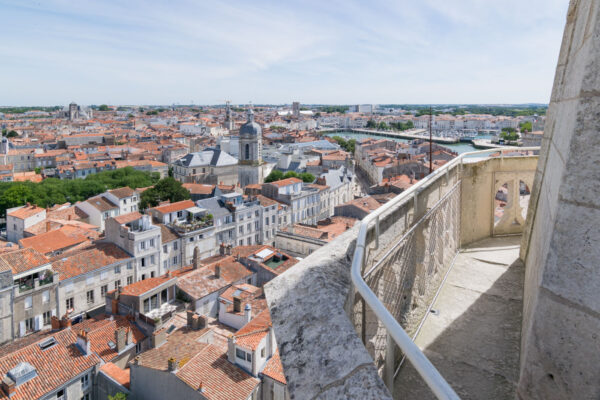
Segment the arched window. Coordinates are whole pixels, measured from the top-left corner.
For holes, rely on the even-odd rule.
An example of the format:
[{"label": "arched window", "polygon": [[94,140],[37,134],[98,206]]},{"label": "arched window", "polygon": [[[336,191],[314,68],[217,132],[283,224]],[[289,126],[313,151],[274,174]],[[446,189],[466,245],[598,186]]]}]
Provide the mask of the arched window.
[{"label": "arched window", "polygon": [[248,160],[250,159],[250,148],[249,144],[246,144],[245,147],[245,159]]}]

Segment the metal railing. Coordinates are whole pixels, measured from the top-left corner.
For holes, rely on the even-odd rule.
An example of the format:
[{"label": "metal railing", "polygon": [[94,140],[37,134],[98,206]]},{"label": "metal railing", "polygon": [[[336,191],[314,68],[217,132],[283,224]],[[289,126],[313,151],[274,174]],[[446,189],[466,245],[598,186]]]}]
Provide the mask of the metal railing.
[{"label": "metal railing", "polygon": [[[452,215],[458,207],[460,213],[460,170],[466,159],[474,158],[478,160],[497,156],[501,158],[507,153],[539,151],[538,147],[525,148],[515,147],[511,148],[493,149],[464,153],[439,168],[416,184],[370,214],[361,222],[351,270],[353,284],[365,303],[376,316],[384,327],[388,337],[387,346],[389,350],[392,339],[433,392],[439,399],[459,399],[458,395],[400,325],[402,310],[397,309],[400,302],[393,304],[390,310],[375,293],[367,282],[383,263],[416,254],[422,258],[426,256],[430,259],[424,274],[431,274],[438,264],[449,264],[458,252],[460,216]],[[414,200],[413,216],[415,221],[411,223],[392,245],[390,249],[367,270],[365,264],[367,249],[367,235],[374,228],[375,250],[380,246],[380,217],[407,205]],[[449,174],[457,169],[455,184],[442,196],[440,191],[439,199],[424,212],[417,212],[418,195],[431,187],[440,179],[444,179],[444,186],[449,186]],[[422,237],[427,235],[430,239],[433,234],[452,241],[452,250],[436,261],[434,254],[439,250],[434,238],[428,241],[423,241]],[[401,284],[406,285],[401,276],[383,283],[383,291],[390,293],[390,287]],[[416,229],[426,223],[428,232],[419,239],[414,237]],[[391,295],[402,297],[406,287],[392,289]],[[445,279],[448,270],[442,270],[438,272],[439,280]],[[443,232],[446,223],[453,225],[453,232]],[[414,280],[413,284],[423,285],[428,282]],[[446,221],[448,217],[453,218],[450,222]],[[388,387],[394,383],[387,381]],[[421,292],[426,288],[419,288]],[[365,328],[363,321],[363,333]]]}]

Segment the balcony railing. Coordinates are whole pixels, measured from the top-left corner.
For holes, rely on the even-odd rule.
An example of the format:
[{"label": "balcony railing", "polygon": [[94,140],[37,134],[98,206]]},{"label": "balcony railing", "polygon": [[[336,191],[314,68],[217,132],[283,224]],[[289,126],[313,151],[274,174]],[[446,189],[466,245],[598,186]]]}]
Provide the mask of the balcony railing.
[{"label": "balcony railing", "polygon": [[[531,187],[537,158],[531,157],[538,148],[512,148],[488,150],[462,154],[434,172],[363,219],[360,226],[351,271],[352,281],[359,295],[355,297],[352,319],[380,374],[391,391],[394,377],[404,358],[408,359],[437,397],[443,399],[458,399],[456,393],[413,341],[438,294],[461,245],[485,237],[522,232],[524,226],[526,201],[523,197]],[[497,191],[507,191],[506,202],[497,201]]]},{"label": "balcony railing", "polygon": [[212,227],[214,226],[214,221],[211,217],[210,219],[202,219],[190,221],[177,221],[171,225],[175,230],[181,233],[185,233],[199,230]]}]

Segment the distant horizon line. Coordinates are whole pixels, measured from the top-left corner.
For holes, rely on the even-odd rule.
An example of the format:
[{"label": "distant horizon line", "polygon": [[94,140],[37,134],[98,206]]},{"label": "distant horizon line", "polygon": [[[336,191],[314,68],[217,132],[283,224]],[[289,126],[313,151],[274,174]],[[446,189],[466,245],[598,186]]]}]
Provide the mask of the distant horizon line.
[{"label": "distant horizon line", "polygon": [[[304,103],[300,102],[300,105],[317,107],[338,106],[344,107],[346,106],[363,105],[386,106],[392,107],[395,106],[417,106],[421,107],[428,106],[436,107],[445,106],[451,106],[455,107],[466,106],[482,106],[499,107],[522,106],[548,106],[549,103],[528,102],[526,103],[367,103]],[[208,107],[225,106],[225,103],[201,104],[181,104],[177,103],[171,104],[116,104],[100,103],[96,104],[84,103],[79,103],[73,102],[73,103],[90,107],[98,107],[102,105],[106,105],[110,107]],[[230,106],[243,106],[264,107],[291,106],[293,103],[230,103]],[[0,105],[0,109],[5,108],[42,108],[68,106],[70,103],[65,104],[35,105]]]}]

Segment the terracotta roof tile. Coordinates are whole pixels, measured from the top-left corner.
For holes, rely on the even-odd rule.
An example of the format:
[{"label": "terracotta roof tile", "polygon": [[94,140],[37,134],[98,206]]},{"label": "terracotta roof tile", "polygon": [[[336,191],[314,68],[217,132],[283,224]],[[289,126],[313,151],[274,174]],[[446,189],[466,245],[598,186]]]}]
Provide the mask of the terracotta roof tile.
[{"label": "terracotta roof tile", "polygon": [[285,385],[287,383],[284,372],[279,353],[278,349],[274,354],[268,361],[262,372],[262,374],[267,376]]},{"label": "terracotta roof tile", "polygon": [[0,270],[10,268],[13,274],[18,274],[41,266],[50,262],[48,258],[38,251],[32,248],[24,248],[8,253],[0,254]]},{"label": "terracotta roof tile", "polygon": [[24,206],[7,214],[7,216],[10,216],[21,219],[25,219],[45,211],[45,209],[34,205],[30,205],[32,206]]},{"label": "terracotta roof tile", "polygon": [[125,224],[139,219],[143,217],[142,216],[139,212],[135,211],[136,212],[132,212],[114,217],[114,220],[120,224]]},{"label": "terracotta roof tile", "polygon": [[[69,328],[51,335],[56,340],[56,344],[44,350],[36,342],[11,353],[0,356],[0,376],[4,376],[8,371],[16,366],[21,362],[27,362],[35,368],[37,376],[17,387],[15,393],[10,400],[32,400],[40,398],[59,388],[85,371],[90,369],[100,362],[99,357],[93,352],[85,357],[75,344],[77,335]],[[0,399],[8,399],[4,392],[0,391]]]},{"label": "terracotta roof tile", "polygon": [[98,369],[121,385],[129,389],[130,387],[130,369],[120,369],[117,365],[112,363],[113,362],[108,362]]},{"label": "terracotta roof tile", "polygon": [[185,200],[173,203],[155,207],[152,209],[164,214],[165,214],[183,210],[195,206],[194,202],[190,200]]},{"label": "terracotta roof tile", "polygon": [[67,279],[93,271],[124,260],[130,259],[132,257],[119,247],[111,243],[98,243],[84,249],[68,254],[63,254],[61,259],[53,262],[53,270],[59,273],[60,281]]},{"label": "terracotta roof tile", "polygon": [[66,233],[69,229],[65,230],[61,227],[60,229],[54,230],[31,237],[24,238],[19,241],[22,246],[32,248],[39,251],[40,253],[45,254],[51,253],[58,250],[66,249],[81,243],[88,241],[87,237],[82,235],[69,235]]},{"label": "terracotta roof tile", "polygon": [[208,344],[196,355],[188,362],[176,373],[177,377],[195,390],[197,390],[202,386],[202,395],[208,399],[213,400],[245,400],[249,398],[254,390],[261,382],[227,360],[226,354],[213,345]]},{"label": "terracotta roof tile", "polygon": [[121,295],[139,296],[166,283],[175,283],[178,279],[174,277],[166,274],[158,277],[149,278],[135,282],[122,288]]}]

